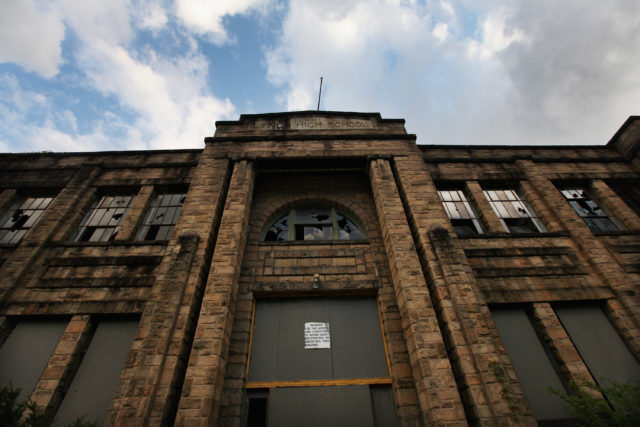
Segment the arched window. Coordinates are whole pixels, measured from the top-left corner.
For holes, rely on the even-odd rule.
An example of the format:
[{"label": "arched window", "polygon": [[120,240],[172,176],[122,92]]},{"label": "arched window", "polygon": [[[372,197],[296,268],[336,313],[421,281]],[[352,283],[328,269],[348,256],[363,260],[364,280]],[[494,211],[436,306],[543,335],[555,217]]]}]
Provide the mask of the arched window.
[{"label": "arched window", "polygon": [[361,240],[365,238],[364,233],[356,222],[334,208],[330,207],[300,206],[291,209],[284,215],[275,220],[266,231],[263,238],[264,241],[288,241],[323,240]]}]

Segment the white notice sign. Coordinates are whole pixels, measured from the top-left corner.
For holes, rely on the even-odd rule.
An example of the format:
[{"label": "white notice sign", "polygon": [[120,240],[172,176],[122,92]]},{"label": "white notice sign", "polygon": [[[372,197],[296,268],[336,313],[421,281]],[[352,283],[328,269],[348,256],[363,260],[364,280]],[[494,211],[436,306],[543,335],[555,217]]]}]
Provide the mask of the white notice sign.
[{"label": "white notice sign", "polygon": [[330,349],[330,328],[328,322],[306,322],[304,330],[305,345],[305,349]]}]

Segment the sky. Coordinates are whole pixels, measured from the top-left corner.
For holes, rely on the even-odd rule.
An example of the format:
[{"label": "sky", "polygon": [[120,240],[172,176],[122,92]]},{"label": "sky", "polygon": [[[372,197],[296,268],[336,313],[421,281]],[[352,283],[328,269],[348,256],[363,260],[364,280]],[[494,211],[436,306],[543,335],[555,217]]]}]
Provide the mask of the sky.
[{"label": "sky", "polygon": [[630,115],[640,115],[640,2],[636,0],[405,0],[1,0],[0,9],[0,152],[83,151],[202,148],[204,137],[214,135],[216,120],[237,120],[240,114],[316,110],[320,76],[324,77],[320,110],[380,112],[383,118],[404,118],[408,132],[417,134],[419,144],[577,145],[605,144]]}]

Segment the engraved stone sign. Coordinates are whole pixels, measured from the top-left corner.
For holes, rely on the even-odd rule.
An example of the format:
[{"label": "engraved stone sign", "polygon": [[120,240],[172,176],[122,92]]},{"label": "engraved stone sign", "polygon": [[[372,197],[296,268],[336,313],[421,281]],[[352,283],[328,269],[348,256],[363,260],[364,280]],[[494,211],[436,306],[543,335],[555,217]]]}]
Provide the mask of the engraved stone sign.
[{"label": "engraved stone sign", "polygon": [[291,118],[290,120],[282,119],[273,119],[273,120],[259,119],[248,123],[250,129],[263,130],[356,130],[371,130],[375,128],[375,124],[373,120],[367,119],[353,119],[337,118],[335,119],[323,117],[304,117],[300,118]]}]

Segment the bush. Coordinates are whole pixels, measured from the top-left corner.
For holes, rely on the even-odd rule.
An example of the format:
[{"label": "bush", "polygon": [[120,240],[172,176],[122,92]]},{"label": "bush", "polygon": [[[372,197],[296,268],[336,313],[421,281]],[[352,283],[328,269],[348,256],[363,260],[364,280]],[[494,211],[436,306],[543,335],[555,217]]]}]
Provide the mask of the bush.
[{"label": "bush", "polygon": [[[52,417],[46,415],[43,411],[39,410],[34,402],[30,400],[19,402],[18,399],[21,389],[19,388],[14,389],[11,384],[0,389],[0,426],[7,427],[50,427],[54,421]],[[97,423],[87,421],[82,417],[77,419],[66,427],[96,427]]]},{"label": "bush", "polygon": [[[623,384],[612,382],[606,382],[602,386],[589,383],[578,384],[574,382],[570,384],[571,395],[551,388],[551,392],[559,396],[564,402],[565,407],[576,419],[578,425],[590,427],[633,427],[640,426],[640,382]],[[588,390],[596,390],[606,397],[607,401],[592,395]]]}]

